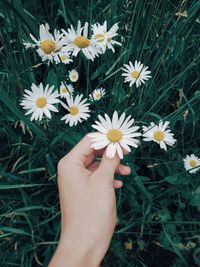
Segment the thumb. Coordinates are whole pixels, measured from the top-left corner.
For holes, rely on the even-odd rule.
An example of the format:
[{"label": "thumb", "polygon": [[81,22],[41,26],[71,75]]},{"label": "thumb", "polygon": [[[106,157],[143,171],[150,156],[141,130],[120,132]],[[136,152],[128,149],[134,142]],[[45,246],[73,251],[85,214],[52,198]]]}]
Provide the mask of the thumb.
[{"label": "thumb", "polygon": [[101,175],[102,178],[100,179],[104,179],[108,180],[108,179],[112,180],[114,179],[114,175],[117,167],[120,161],[120,159],[118,155],[117,154],[112,158],[111,159],[107,157],[106,156],[106,152],[104,152],[101,162],[97,170],[98,174]]}]

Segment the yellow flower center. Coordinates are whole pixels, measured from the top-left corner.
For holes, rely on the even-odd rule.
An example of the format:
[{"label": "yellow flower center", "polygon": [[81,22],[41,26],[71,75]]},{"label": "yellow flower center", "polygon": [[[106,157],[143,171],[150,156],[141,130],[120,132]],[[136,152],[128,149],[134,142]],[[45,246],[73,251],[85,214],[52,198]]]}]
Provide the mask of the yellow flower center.
[{"label": "yellow flower center", "polygon": [[113,143],[118,142],[122,139],[122,134],[120,130],[116,129],[112,129],[107,133],[107,137],[110,142],[115,142]]},{"label": "yellow flower center", "polygon": [[140,72],[136,70],[134,70],[131,74],[132,77],[136,79],[139,78],[140,74]]},{"label": "yellow flower center", "polygon": [[90,43],[89,39],[84,36],[77,36],[74,41],[74,44],[80,48],[82,49],[83,48],[87,48],[88,47]]},{"label": "yellow flower center", "polygon": [[194,160],[190,160],[189,163],[192,168],[195,168],[197,166],[197,162]]},{"label": "yellow flower center", "polygon": [[37,98],[36,102],[36,106],[39,108],[42,108],[46,106],[47,102],[46,98],[44,97],[41,97]]},{"label": "yellow flower center", "polygon": [[60,56],[60,59],[62,62],[66,60],[67,59],[69,58],[65,55],[61,55],[63,56]]},{"label": "yellow flower center", "polygon": [[68,93],[69,91],[67,87],[63,87],[61,90],[62,93]]},{"label": "yellow flower center", "polygon": [[97,93],[96,96],[97,99],[101,98],[101,94],[99,93]]},{"label": "yellow flower center", "polygon": [[163,140],[165,136],[163,132],[161,131],[156,131],[153,136],[156,141],[162,141]]},{"label": "yellow flower center", "polygon": [[73,116],[77,115],[79,111],[77,107],[75,106],[71,106],[69,111],[71,112],[69,113]]},{"label": "yellow flower center", "polygon": [[97,42],[103,42],[105,39],[104,35],[99,33],[100,34],[97,34],[93,37],[95,38]]},{"label": "yellow flower center", "polygon": [[55,43],[53,40],[43,40],[40,45],[40,47],[44,52],[46,54],[51,54],[55,49],[56,44]]},{"label": "yellow flower center", "polygon": [[76,81],[77,79],[77,75],[75,74],[74,73],[71,77],[72,82],[73,81]]}]

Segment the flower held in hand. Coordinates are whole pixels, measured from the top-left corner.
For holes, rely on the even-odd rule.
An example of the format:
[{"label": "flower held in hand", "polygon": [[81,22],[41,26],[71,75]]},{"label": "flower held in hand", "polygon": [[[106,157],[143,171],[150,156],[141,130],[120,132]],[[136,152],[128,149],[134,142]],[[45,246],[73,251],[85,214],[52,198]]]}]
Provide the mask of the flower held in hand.
[{"label": "flower held in hand", "polygon": [[88,134],[92,138],[91,143],[92,141],[91,147],[96,150],[101,149],[106,147],[106,155],[108,158],[112,158],[115,156],[116,152],[122,160],[123,156],[122,148],[129,152],[131,151],[130,146],[137,148],[138,146],[138,140],[134,138],[142,134],[136,131],[140,128],[137,126],[132,126],[135,120],[128,116],[125,120],[125,112],[119,118],[116,110],[113,114],[112,121],[106,113],[104,119],[100,114],[98,117],[100,121],[95,121],[96,125],[91,126],[99,132]]}]

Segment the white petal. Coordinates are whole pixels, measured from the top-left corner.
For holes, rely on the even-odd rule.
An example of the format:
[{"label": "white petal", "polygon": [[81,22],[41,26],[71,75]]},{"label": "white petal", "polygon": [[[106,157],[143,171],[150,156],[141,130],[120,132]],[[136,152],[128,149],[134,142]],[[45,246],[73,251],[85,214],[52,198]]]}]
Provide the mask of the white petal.
[{"label": "white petal", "polygon": [[130,147],[126,144],[126,141],[125,143],[122,139],[120,142],[120,144],[126,151],[130,152],[131,151]]},{"label": "white petal", "polygon": [[112,121],[112,126],[114,129],[117,128],[118,120],[118,114],[116,110],[113,114]]},{"label": "white petal", "polygon": [[100,132],[104,134],[107,134],[108,130],[101,126],[96,125],[92,125],[92,129],[93,128]]},{"label": "white petal", "polygon": [[120,129],[121,126],[125,118],[125,112],[123,112],[118,121],[116,128]]},{"label": "white petal", "polygon": [[121,160],[122,158],[123,160],[123,153],[121,148],[119,144],[117,142],[116,144],[116,149],[118,154]]},{"label": "white petal", "polygon": [[107,140],[102,140],[104,141],[99,141],[92,143],[91,147],[97,150],[97,149],[101,149],[105,147],[109,144],[109,141]]},{"label": "white petal", "polygon": [[115,156],[116,150],[116,146],[112,143],[110,143],[107,148],[106,151],[106,156],[111,159],[112,158]]},{"label": "white petal", "polygon": [[51,114],[47,108],[45,107],[43,110],[46,116],[50,119],[51,119]]},{"label": "white petal", "polygon": [[165,150],[166,152],[167,150],[167,148],[165,142],[161,141],[160,144],[160,148]]}]

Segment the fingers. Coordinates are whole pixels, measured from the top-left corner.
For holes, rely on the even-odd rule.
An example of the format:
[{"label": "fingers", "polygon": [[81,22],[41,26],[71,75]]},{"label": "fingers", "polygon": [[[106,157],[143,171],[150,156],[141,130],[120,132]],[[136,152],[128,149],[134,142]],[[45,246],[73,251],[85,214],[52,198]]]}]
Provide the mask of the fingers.
[{"label": "fingers", "polygon": [[89,157],[89,161],[87,162],[92,162],[94,159],[94,151],[92,147],[91,149],[91,138],[86,135],[85,135],[83,139],[62,159],[64,160],[68,158],[70,158],[72,161],[72,163],[80,163],[83,165],[85,165],[85,162],[88,157]]},{"label": "fingers", "polygon": [[98,175],[102,177],[101,179],[104,179],[109,180],[107,179],[113,180],[114,176],[114,174],[118,165],[120,161],[120,159],[118,155],[116,155],[112,158],[111,159],[107,158],[105,153],[104,153],[100,164],[97,170],[95,171],[99,174]]},{"label": "fingers", "polygon": [[[102,149],[97,151],[92,148],[91,147],[91,138],[87,135],[85,135],[85,137],[61,160],[70,159],[71,163],[77,163],[84,167],[88,168],[92,172],[98,169],[99,174],[103,177],[110,177],[111,181],[114,177],[114,173],[116,172],[122,175],[128,175],[130,172],[130,168],[123,165],[119,165],[120,159],[118,155],[117,154],[112,158],[110,159],[106,157],[105,153],[105,149]],[[94,164],[95,157],[100,157],[102,156],[101,162],[99,163],[99,167],[97,163]],[[124,154],[126,154],[126,151],[123,151]]]},{"label": "fingers", "polygon": [[75,156],[87,156],[93,152],[93,149],[91,147],[91,138],[86,135],[85,135],[83,139],[72,149],[70,153],[74,155]]},{"label": "fingers", "polygon": [[[122,164],[118,164],[116,168],[115,173],[122,175],[128,175],[132,172],[131,171],[130,167],[126,166]],[[99,161],[94,161],[93,163],[88,166],[88,170],[92,172],[94,172],[99,166],[101,162],[98,160]]]},{"label": "fingers", "polygon": [[[118,164],[115,171],[116,174],[124,175],[125,176],[130,174],[131,172],[131,168],[128,166],[126,166],[122,164]],[[99,167],[100,163],[100,161],[96,161],[92,163],[88,168],[89,171],[93,172]],[[113,183],[114,188],[117,189],[121,188],[123,186],[123,182],[119,180],[114,180]]]},{"label": "fingers", "polygon": [[87,167],[94,161],[96,157],[102,157],[103,153],[104,153],[105,149],[102,149],[98,150],[93,150],[91,154],[89,154],[85,159],[85,163],[84,161],[85,167]]},{"label": "fingers", "polygon": [[95,157],[101,157],[103,154],[105,149],[102,149],[97,151],[92,148],[91,147],[91,138],[87,135],[84,136],[84,137],[64,158],[67,157],[71,157],[69,158],[73,159],[73,162],[80,163],[86,167],[92,163],[94,161]]},{"label": "fingers", "polygon": [[117,189],[121,188],[123,186],[123,182],[119,180],[114,180],[114,188]]},{"label": "fingers", "polygon": [[131,172],[131,168],[128,166],[122,165],[124,164],[119,164],[116,169],[116,173],[123,175],[129,175]]}]

